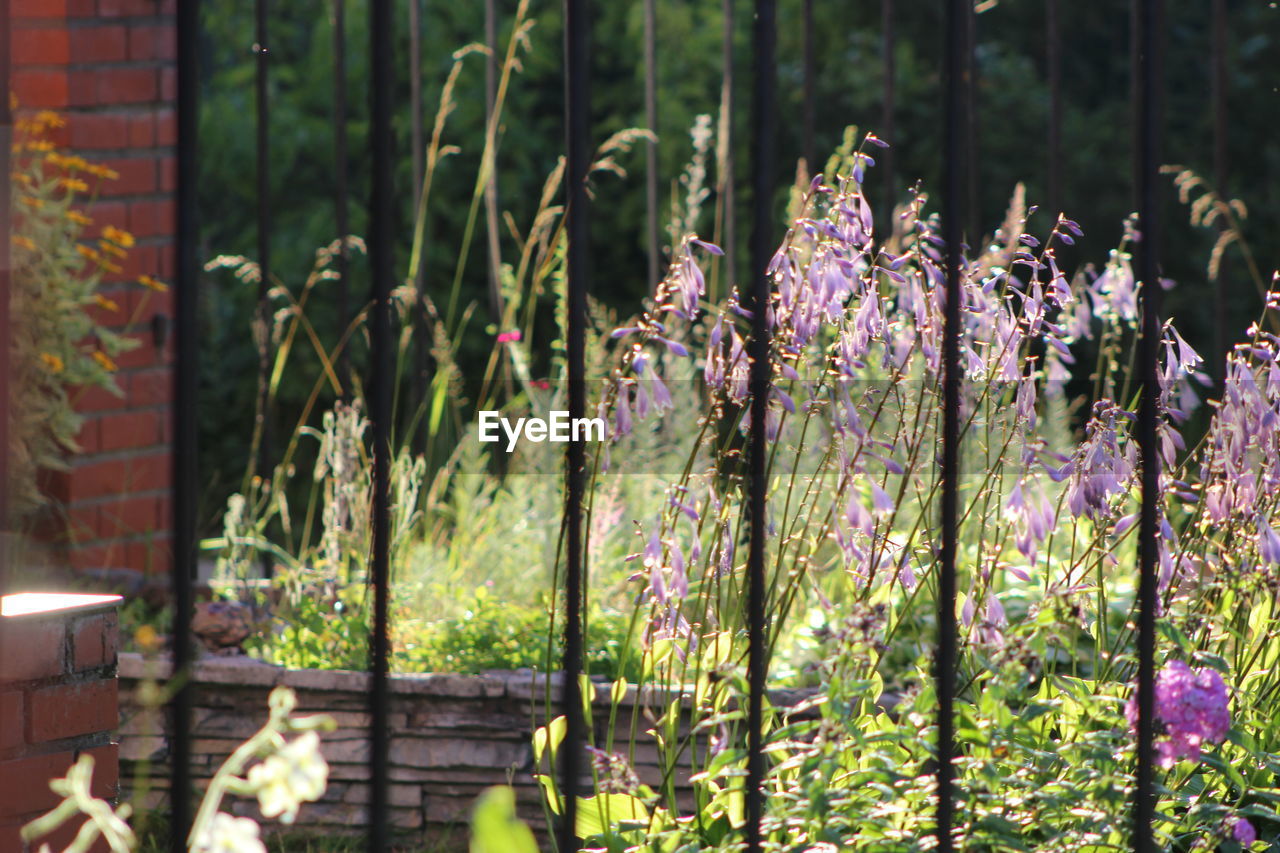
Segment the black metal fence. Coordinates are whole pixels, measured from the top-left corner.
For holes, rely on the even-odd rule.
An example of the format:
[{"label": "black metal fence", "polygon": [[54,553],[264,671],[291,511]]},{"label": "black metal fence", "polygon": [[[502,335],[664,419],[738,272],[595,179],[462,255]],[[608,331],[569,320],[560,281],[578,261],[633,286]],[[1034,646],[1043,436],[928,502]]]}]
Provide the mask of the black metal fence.
[{"label": "black metal fence", "polygon": [[[973,240],[970,206],[975,170],[973,0],[945,0],[943,229],[946,245],[946,303],[943,363],[944,417],[942,433],[938,625],[935,671],[938,701],[936,849],[954,850],[953,713],[956,649],[956,560],[960,429],[960,275],[966,230]],[[751,853],[761,850],[764,774],[762,708],[767,679],[765,602],[766,412],[770,378],[766,305],[774,285],[766,271],[776,234],[771,200],[777,171],[776,1],[754,0],[751,122],[752,211],[748,305],[752,309],[748,591],[747,840]],[[184,673],[193,659],[190,626],[196,553],[196,438],[198,234],[196,184],[199,2],[184,0],[177,5],[178,133],[175,419],[173,458],[176,557],[172,577],[174,674]],[[374,447],[387,449],[391,414],[392,167],[393,53],[392,1],[370,0],[371,120],[369,157],[373,166],[368,243],[372,275],[371,358],[368,381]],[[1160,324],[1159,288],[1152,287],[1144,301],[1140,358],[1143,385],[1137,431],[1143,470],[1139,560],[1138,783],[1133,805],[1132,849],[1153,851],[1153,696],[1157,568],[1157,510],[1156,361]],[[584,348],[589,264],[589,198],[585,186],[592,151],[589,59],[591,2],[565,0],[564,84],[567,207],[568,377],[570,418],[586,414]],[[568,724],[561,765],[565,809],[557,833],[561,850],[576,850],[575,816],[585,735],[579,677],[583,670],[583,509],[585,454],[583,441],[572,441],[566,452],[564,709]],[[1133,175],[1141,232],[1139,279],[1149,283],[1159,277],[1162,0],[1134,0],[1136,129]],[[374,477],[372,583],[375,590],[372,646],[370,851],[388,849],[388,505],[389,457],[377,451]],[[270,255],[269,136],[267,0],[257,0],[258,252],[265,289]],[[191,815],[191,687],[181,686],[172,699],[172,849],[183,850]],[[1061,16],[1058,0],[1045,0],[1051,105],[1045,137],[1051,204],[1062,196]],[[335,219],[344,234],[347,218],[343,1],[334,0]],[[1225,2],[1211,3],[1216,178],[1225,179]],[[895,105],[894,2],[882,0],[885,135],[892,136]],[[812,5],[806,1],[804,78],[805,154],[813,157],[814,73]],[[647,231],[650,276],[658,275],[657,195],[651,156]],[[743,10],[724,0],[726,78],[732,79],[732,29]],[[7,241],[0,241],[0,322],[7,322]],[[646,78],[652,86],[654,6],[646,0]],[[650,89],[645,106],[650,123],[657,117],[656,94]],[[345,266],[340,263],[339,299],[346,313]],[[0,107],[0,130],[8,132],[7,99]],[[493,3],[488,4],[488,41],[493,42]],[[0,201],[0,220],[8,213],[7,185]],[[0,38],[6,38],[7,14],[0,14]],[[421,126],[420,103],[413,104],[415,126]],[[893,164],[887,162],[885,181],[894,182]]]}]

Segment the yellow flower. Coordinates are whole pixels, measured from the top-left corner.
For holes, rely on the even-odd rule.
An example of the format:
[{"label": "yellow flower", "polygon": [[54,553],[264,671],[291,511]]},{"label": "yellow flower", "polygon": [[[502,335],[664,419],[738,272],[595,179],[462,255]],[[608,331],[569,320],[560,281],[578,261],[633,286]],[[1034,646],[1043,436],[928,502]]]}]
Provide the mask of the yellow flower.
[{"label": "yellow flower", "polygon": [[99,240],[98,245],[104,252],[119,258],[123,258],[127,257],[127,251],[112,243],[106,240]]},{"label": "yellow flower", "polygon": [[36,121],[42,123],[51,128],[60,128],[66,125],[65,119],[59,114],[50,110],[40,110],[35,117]]},{"label": "yellow flower", "polygon": [[34,251],[36,248],[34,241],[24,235],[14,234],[11,238],[12,244],[28,250]]},{"label": "yellow flower", "polygon": [[104,270],[110,273],[117,274],[123,272],[123,268],[119,265],[104,258],[101,262],[101,265]]},{"label": "yellow flower", "polygon": [[61,373],[65,368],[63,360],[58,356],[54,354],[45,352],[47,353],[41,353],[40,358],[43,363],[55,374]]},{"label": "yellow flower", "polygon": [[65,156],[55,151],[48,154],[45,158],[46,163],[53,166],[65,166],[67,159]]},{"label": "yellow flower", "polygon": [[82,226],[88,226],[94,223],[92,219],[80,211],[68,209],[63,216],[69,221]]},{"label": "yellow flower", "polygon": [[103,230],[103,235],[106,239],[111,241],[122,247],[127,248],[133,247],[135,243],[135,239],[133,235],[128,232],[110,225],[106,225]]},{"label": "yellow flower", "polygon": [[119,173],[114,170],[104,166],[103,165],[85,163],[81,168],[88,173],[97,177],[109,180],[114,180],[119,178]]},{"label": "yellow flower", "polygon": [[168,285],[148,275],[143,275],[138,278],[138,282],[144,286],[154,291],[162,293],[168,291]]},{"label": "yellow flower", "polygon": [[60,162],[63,167],[70,170],[90,170],[90,164],[83,157],[73,156],[60,157]]},{"label": "yellow flower", "polygon": [[94,293],[94,301],[97,305],[105,310],[112,312],[115,312],[119,310],[119,304],[101,294]]},{"label": "yellow flower", "polygon": [[157,632],[153,626],[149,625],[142,625],[135,632],[134,638],[137,645],[147,651],[157,651],[161,642]]},{"label": "yellow flower", "polygon": [[22,203],[33,209],[39,209],[43,207],[44,203],[42,199],[30,196],[24,196],[20,199]]},{"label": "yellow flower", "polygon": [[11,174],[14,181],[26,186],[30,186],[34,183],[32,178],[29,174],[16,172]]},{"label": "yellow flower", "polygon": [[89,188],[88,184],[82,180],[77,178],[64,178],[60,179],[61,185],[69,192],[88,192]]},{"label": "yellow flower", "polygon": [[43,152],[49,152],[54,150],[54,146],[51,141],[42,139],[28,141],[25,146],[28,151]]},{"label": "yellow flower", "polygon": [[97,261],[101,259],[101,256],[99,252],[91,247],[82,245],[77,245],[76,250],[79,254],[88,260],[93,261]]},{"label": "yellow flower", "polygon": [[117,364],[104,352],[100,350],[95,350],[91,357],[105,370],[109,372],[115,372],[118,368]]}]

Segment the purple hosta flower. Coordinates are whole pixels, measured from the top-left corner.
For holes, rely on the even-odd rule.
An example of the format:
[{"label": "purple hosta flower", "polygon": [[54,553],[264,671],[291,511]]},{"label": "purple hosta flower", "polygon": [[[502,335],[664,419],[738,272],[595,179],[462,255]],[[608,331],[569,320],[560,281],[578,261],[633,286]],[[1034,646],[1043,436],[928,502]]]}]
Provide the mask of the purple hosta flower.
[{"label": "purple hosta flower", "polygon": [[721,525],[721,536],[719,554],[717,565],[717,577],[722,578],[731,574],[734,568],[735,546],[730,523],[726,521]]},{"label": "purple hosta flower", "polygon": [[1257,834],[1255,829],[1247,819],[1242,817],[1234,817],[1228,820],[1228,827],[1231,838],[1247,849],[1251,845],[1257,840]]},{"label": "purple hosta flower", "polygon": [[692,319],[698,312],[701,297],[705,294],[705,278],[694,257],[693,251],[694,247],[699,247],[718,255],[723,253],[718,247],[695,238],[690,238],[683,243],[681,260],[674,264],[671,273],[660,289],[661,310],[669,310],[687,319]]},{"label": "purple hosta flower", "polygon": [[[1155,688],[1155,719],[1161,736],[1156,742],[1159,765],[1166,768],[1185,758],[1198,762],[1203,744],[1215,744],[1224,741],[1230,727],[1227,690],[1220,673],[1207,667],[1194,671],[1183,661],[1173,660],[1157,674]],[[1136,695],[1126,704],[1126,716],[1131,726],[1136,726],[1138,712]]]},{"label": "purple hosta flower", "polygon": [[636,382],[635,415],[640,420],[646,420],[651,410],[660,415],[672,408],[673,402],[668,389],[650,363],[649,358],[637,347],[632,367],[637,376]]},{"label": "purple hosta flower", "polygon": [[1270,520],[1259,515],[1257,519],[1257,539],[1256,544],[1259,558],[1263,561],[1275,565],[1280,565],[1280,536],[1271,524]]},{"label": "purple hosta flower", "polygon": [[1017,550],[1033,565],[1037,562],[1039,544],[1043,542],[1054,528],[1055,515],[1053,506],[1036,480],[1025,481],[1018,480],[1005,504],[1006,515],[1012,522]]},{"label": "purple hosta flower", "polygon": [[1018,419],[1022,421],[1028,434],[1033,433],[1036,426],[1036,384],[1033,376],[1023,376],[1019,382],[1016,395],[1015,410]]},{"label": "purple hosta flower", "polygon": [[1003,607],[995,593],[989,591],[987,597],[982,619],[979,625],[979,636],[982,643],[989,646],[1000,647],[1004,645],[1003,629],[1007,627],[1008,621]]},{"label": "purple hosta flower", "polygon": [[[1203,375],[1198,369],[1204,360],[1186,342],[1170,323],[1166,323],[1164,340],[1165,360],[1158,373],[1158,381],[1160,388],[1159,405],[1162,413],[1179,422],[1183,421],[1192,409],[1198,405],[1199,400],[1187,379],[1192,377],[1205,384],[1210,384],[1202,379]],[[1178,399],[1175,404],[1175,391]],[[1171,466],[1173,461],[1166,460]]]},{"label": "purple hosta flower", "polygon": [[1074,516],[1086,515],[1095,520],[1110,513],[1110,498],[1124,493],[1136,467],[1136,454],[1132,443],[1122,441],[1119,419],[1129,414],[1109,400],[1103,399],[1095,403],[1092,416],[1086,428],[1086,438],[1070,463],[1055,472],[1050,468],[1051,478],[1060,479],[1065,474],[1070,476],[1067,492],[1067,505]]},{"label": "purple hosta flower", "polygon": [[673,541],[664,541],[661,537],[659,531],[655,529],[651,534],[642,553],[643,565],[648,572],[649,592],[658,603],[676,605],[688,595],[688,582],[684,554],[679,544]]},{"label": "purple hosta flower", "polygon": [[750,376],[749,363],[743,340],[735,328],[730,323],[728,332],[729,338],[728,354],[725,353],[723,345],[719,344],[712,346],[708,355],[704,375],[708,386],[724,392],[725,396],[732,402],[739,405],[743,404],[748,397]]},{"label": "purple hosta flower", "polygon": [[626,758],[620,755],[588,745],[584,747],[590,757],[593,774],[598,781],[600,792],[608,794],[633,794],[640,788],[640,780]]},{"label": "purple hosta flower", "polygon": [[1088,293],[1091,300],[1093,314],[1103,320],[1118,323],[1135,324],[1138,317],[1138,286],[1130,262],[1130,255],[1112,249],[1110,260],[1103,273],[1088,286]]},{"label": "purple hosta flower", "polygon": [[630,380],[623,380],[618,383],[614,414],[613,435],[615,439],[631,434],[632,429],[632,416],[630,394]]}]

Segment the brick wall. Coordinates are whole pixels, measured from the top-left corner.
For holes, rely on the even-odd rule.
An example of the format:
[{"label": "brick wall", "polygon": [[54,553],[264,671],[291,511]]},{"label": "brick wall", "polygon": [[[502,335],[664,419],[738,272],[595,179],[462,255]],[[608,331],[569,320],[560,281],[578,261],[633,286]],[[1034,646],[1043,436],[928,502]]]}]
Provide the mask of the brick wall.
[{"label": "brick wall", "polygon": [[[118,784],[118,746],[111,741],[118,724],[116,665],[117,631],[116,596],[113,602],[104,606],[0,617],[0,852],[17,853],[25,849],[18,836],[21,826],[52,808],[60,799],[47,787],[50,780],[63,776],[83,752],[95,757],[93,794],[110,800],[116,796]],[[83,821],[75,820],[46,840],[57,850],[63,850]],[[93,850],[107,850],[103,844]]]},{"label": "brick wall", "polygon": [[21,112],[52,108],[68,119],[59,141],[73,152],[114,169],[120,178],[104,183],[102,195],[89,212],[94,221],[91,237],[108,224],[131,232],[138,239],[122,272],[106,278],[103,292],[120,310],[99,313],[100,322],[119,329],[132,317],[140,346],[119,358],[122,399],[96,390],[81,395],[76,403],[87,418],[80,440],[83,450],[69,474],[48,477],[48,490],[66,509],[52,537],[67,548],[67,562],[76,569],[130,568],[147,571],[167,571],[170,539],[169,461],[172,343],[168,330],[173,307],[172,293],[156,293],[136,283],[141,274],[172,281],[176,123],[175,0],[10,0],[13,30],[12,84]]}]

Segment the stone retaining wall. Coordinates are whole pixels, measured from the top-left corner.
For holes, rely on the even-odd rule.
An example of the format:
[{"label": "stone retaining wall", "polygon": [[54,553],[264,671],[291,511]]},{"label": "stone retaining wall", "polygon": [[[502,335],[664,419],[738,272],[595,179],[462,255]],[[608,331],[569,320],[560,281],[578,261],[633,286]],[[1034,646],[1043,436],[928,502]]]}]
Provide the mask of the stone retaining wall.
[{"label": "stone retaining wall", "polygon": [[[532,732],[545,718],[545,678],[528,673],[475,675],[396,675],[392,677],[390,801],[394,828],[401,834],[405,850],[465,850],[465,827],[474,798],[488,786],[510,783],[516,788],[519,813],[543,835],[544,818],[538,786],[533,777]],[[192,772],[201,786],[231,751],[265,722],[268,692],[280,683],[297,691],[300,713],[329,713],[338,721],[338,731],[322,734],[322,751],[330,767],[330,784],[323,801],[303,807],[294,829],[326,834],[364,832],[368,819],[369,789],[368,692],[372,678],[367,673],[284,669],[241,658],[207,658],[197,664]],[[148,666],[138,655],[120,655],[122,722],[120,742],[122,797],[134,789],[141,774],[149,770],[152,788],[146,797],[148,806],[163,808],[167,793],[167,736],[157,715],[139,713],[134,696]],[[660,777],[656,750],[651,741],[638,745],[635,768],[642,779],[654,785]],[[608,687],[598,691],[594,722],[600,731],[608,721]],[[630,691],[619,716],[618,731],[628,731],[636,706],[635,690]],[[235,813],[258,816],[252,802],[235,802]],[[647,710],[641,706],[638,732],[648,729]],[[687,771],[676,774],[682,790],[689,776]]]}]

